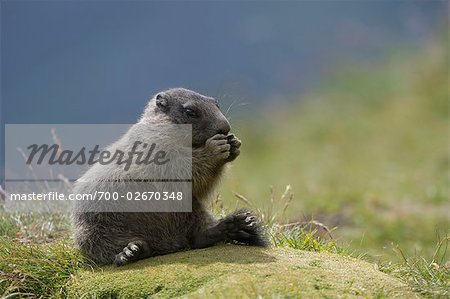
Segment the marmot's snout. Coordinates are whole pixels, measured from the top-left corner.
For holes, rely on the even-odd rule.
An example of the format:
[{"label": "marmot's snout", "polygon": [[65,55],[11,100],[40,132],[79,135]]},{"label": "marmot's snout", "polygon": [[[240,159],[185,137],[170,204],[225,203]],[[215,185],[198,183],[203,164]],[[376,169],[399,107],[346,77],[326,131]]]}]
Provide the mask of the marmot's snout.
[{"label": "marmot's snout", "polygon": [[224,116],[223,119],[219,122],[218,127],[217,135],[218,134],[222,134],[226,135],[230,132],[231,128],[230,125],[228,121]]}]

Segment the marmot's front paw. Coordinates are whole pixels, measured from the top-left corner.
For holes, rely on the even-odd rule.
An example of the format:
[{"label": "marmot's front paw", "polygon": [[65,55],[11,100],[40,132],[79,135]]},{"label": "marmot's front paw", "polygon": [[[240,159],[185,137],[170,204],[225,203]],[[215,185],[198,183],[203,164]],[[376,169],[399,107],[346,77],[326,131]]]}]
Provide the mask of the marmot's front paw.
[{"label": "marmot's front paw", "polygon": [[228,144],[231,146],[229,151],[230,153],[229,157],[227,158],[227,162],[230,162],[234,160],[239,156],[240,152],[239,148],[240,148],[241,145],[241,141],[233,134],[229,134],[227,137]]},{"label": "marmot's front paw", "polygon": [[231,146],[228,142],[226,135],[221,134],[217,134],[207,140],[205,144],[205,148],[207,152],[211,154],[213,158],[214,159],[218,162],[225,162],[230,156],[230,152]]},{"label": "marmot's front paw", "polygon": [[232,134],[227,136],[222,134],[217,134],[207,140],[205,144],[205,148],[207,152],[212,154],[213,158],[218,162],[230,162],[236,159],[240,152],[241,141]]}]

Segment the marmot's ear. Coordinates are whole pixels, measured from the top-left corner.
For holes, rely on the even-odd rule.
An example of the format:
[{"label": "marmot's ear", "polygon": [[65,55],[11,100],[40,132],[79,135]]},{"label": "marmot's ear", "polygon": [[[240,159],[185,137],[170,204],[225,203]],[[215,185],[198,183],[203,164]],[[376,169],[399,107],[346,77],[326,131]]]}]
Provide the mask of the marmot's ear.
[{"label": "marmot's ear", "polygon": [[168,107],[168,101],[164,96],[164,95],[160,93],[161,94],[157,94],[155,98],[156,104],[156,106],[163,110],[166,110]]}]

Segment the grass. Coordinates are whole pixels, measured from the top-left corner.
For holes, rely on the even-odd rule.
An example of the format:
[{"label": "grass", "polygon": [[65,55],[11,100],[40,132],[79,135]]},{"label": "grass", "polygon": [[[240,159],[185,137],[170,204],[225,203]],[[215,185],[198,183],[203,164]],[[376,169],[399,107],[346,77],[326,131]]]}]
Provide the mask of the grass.
[{"label": "grass", "polygon": [[[224,245],[211,248],[177,253],[145,260],[127,266],[119,270],[108,267],[94,274],[89,270],[80,271],[72,282],[71,289],[75,297],[98,298],[145,298],[150,295],[160,298],[170,298],[186,296],[190,298],[254,298],[281,297],[286,298],[311,297],[326,298],[340,294],[348,298],[361,297],[374,298],[382,293],[389,296],[413,297],[414,293],[396,279],[377,270],[370,264],[361,260],[323,252],[317,253],[284,248],[262,249],[232,245]],[[367,285],[369,278],[372,283]]]},{"label": "grass", "polygon": [[79,252],[67,242],[59,242],[52,244],[24,244],[4,238],[0,240],[0,296],[35,297],[65,297],[66,293],[65,286],[74,273],[87,264]]},{"label": "grass", "polygon": [[412,287],[413,290],[427,297],[434,298],[450,298],[450,262],[448,259],[448,253],[450,242],[450,236],[448,236],[439,240],[436,245],[435,251],[432,257],[428,259],[418,255],[410,257],[405,255],[400,248],[398,250],[403,259],[402,263],[394,264],[385,264],[382,269],[384,272],[392,274],[398,277]]},{"label": "grass", "polygon": [[63,238],[67,238],[70,233],[70,228],[69,215],[65,214],[47,213],[7,213],[2,210],[0,205],[0,236],[13,238],[21,243],[50,243],[59,240]]},{"label": "grass", "polygon": [[[286,226],[275,222],[267,227],[274,248],[266,250],[232,245],[216,247],[199,251],[190,251],[168,256],[152,258],[119,270],[110,267],[99,268],[84,259],[68,239],[39,245],[32,241],[25,243],[6,235],[0,242],[0,293],[4,296],[35,297],[71,297],[110,298],[142,297],[146,294],[157,294],[161,298],[186,295],[193,298],[219,297],[240,292],[247,297],[268,296],[310,296],[324,297],[340,294],[347,297],[362,296],[373,298],[389,298],[393,296],[412,296],[411,290],[428,298],[450,298],[450,267],[447,250],[450,240],[450,235],[439,241],[431,258],[427,259],[418,256],[408,257],[399,249],[399,256],[403,256],[403,261],[380,264],[380,270],[390,276],[381,276],[377,266],[366,262],[349,248],[341,248],[331,236],[318,234],[317,227],[298,224]],[[47,215],[38,215],[35,221],[52,218]],[[250,274],[254,270],[258,275]],[[301,284],[302,288],[295,287]]]},{"label": "grass", "polygon": [[82,267],[86,267],[87,263],[68,238],[70,234],[69,216],[64,214],[34,213],[25,214],[17,213],[7,213],[0,210],[0,297],[6,296],[31,297],[49,297],[53,296],[64,297],[65,293],[65,285],[74,273]]},{"label": "grass", "polygon": [[[104,270],[87,261],[75,248],[71,240],[66,238],[58,241],[53,237],[56,233],[67,236],[69,231],[61,232],[68,228],[67,223],[56,230],[47,228],[56,226],[67,220],[67,216],[50,214],[31,214],[27,215],[2,213],[3,237],[0,241],[0,296],[39,297],[55,297],[80,296],[78,288],[82,287],[81,292],[88,292],[90,296],[105,298],[113,297],[120,293],[124,298],[137,289],[128,285],[121,289],[111,288],[110,284],[103,285],[104,289],[95,287],[95,293],[86,291],[94,285],[85,282],[89,280],[95,283],[116,280],[113,267],[106,272],[114,277],[104,278]],[[318,237],[315,230],[306,231],[300,226],[289,227],[279,226],[275,222],[266,229],[276,248],[293,248],[312,252],[331,253],[336,253],[342,256],[350,255],[350,252],[341,248],[332,240]],[[259,255],[264,256],[259,249],[232,246],[227,248],[225,252],[217,253],[215,248],[211,253],[206,253],[209,257],[205,263],[210,263],[219,256],[228,256],[237,262],[245,265],[257,261]],[[168,297],[199,288],[205,282],[216,278],[220,272],[209,280],[204,277],[198,281],[190,276],[180,277],[176,289],[166,293]],[[146,294],[151,294],[150,289],[154,282],[143,285],[140,281]],[[97,274],[89,279],[83,276],[93,271]],[[39,240],[23,236],[30,235],[39,236]],[[170,257],[161,257],[163,261],[174,260]],[[72,286],[73,278],[77,280],[76,287]],[[174,271],[181,271],[176,267],[168,267]],[[216,201],[215,209],[225,213],[222,209],[218,208]],[[182,253],[194,256],[199,253]],[[195,257],[190,257],[189,261],[194,261]],[[215,268],[210,268],[210,275]],[[160,285],[165,282],[162,277]],[[241,256],[245,251],[245,259]],[[222,271],[230,271],[229,267]],[[200,261],[204,254],[198,257]],[[81,276],[76,274],[81,271]],[[118,286],[118,281],[113,283]]]}]

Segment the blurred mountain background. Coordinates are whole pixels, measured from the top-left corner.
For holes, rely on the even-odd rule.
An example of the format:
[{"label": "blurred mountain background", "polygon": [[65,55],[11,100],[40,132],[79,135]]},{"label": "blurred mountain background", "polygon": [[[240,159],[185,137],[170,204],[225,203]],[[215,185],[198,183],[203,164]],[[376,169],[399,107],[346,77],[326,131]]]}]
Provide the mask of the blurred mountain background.
[{"label": "blurred mountain background", "polygon": [[448,23],[448,3],[444,1],[326,1],[242,2],[74,1],[1,1],[1,71],[2,123],[133,123],[141,112],[146,102],[155,93],[168,87],[183,86],[217,97],[225,110],[231,102],[248,105],[233,110],[250,112],[258,109],[266,103],[276,104],[302,99],[302,95],[317,87],[322,88],[324,78],[348,64],[370,65],[382,62],[393,51],[400,49],[408,51],[416,49],[438,35],[445,35]]}]

